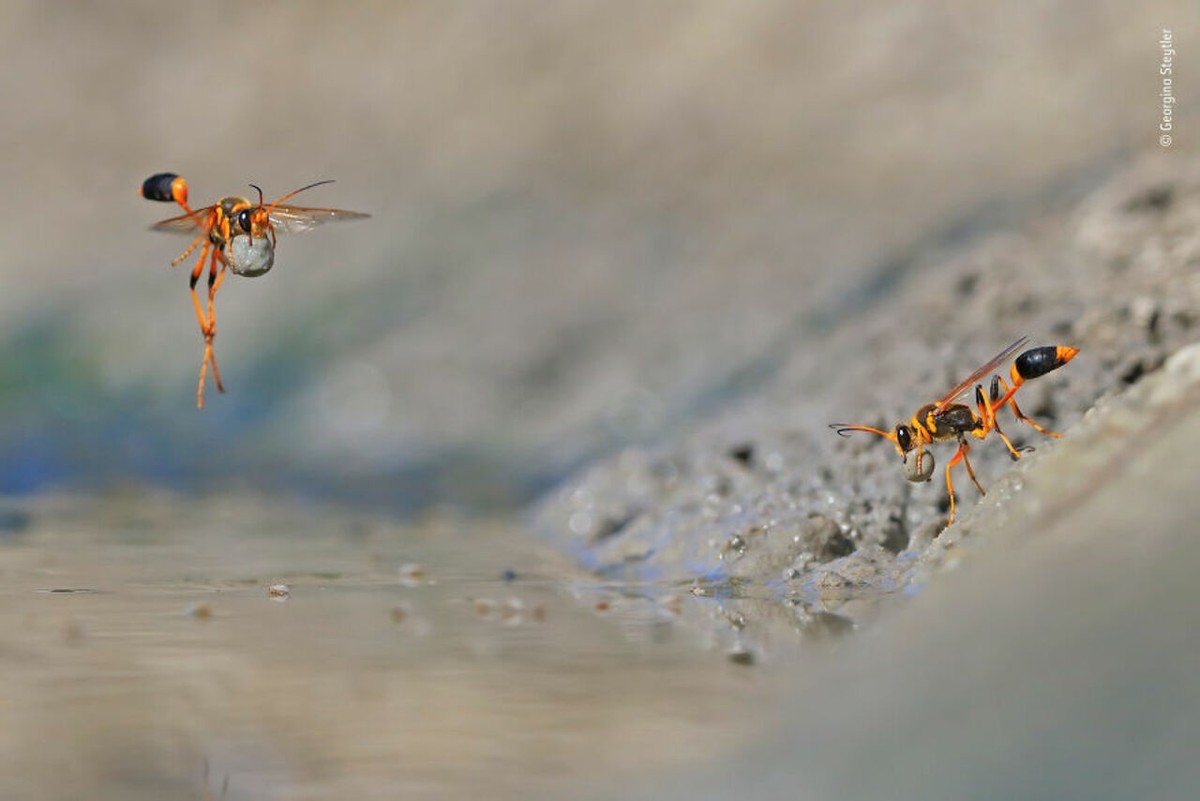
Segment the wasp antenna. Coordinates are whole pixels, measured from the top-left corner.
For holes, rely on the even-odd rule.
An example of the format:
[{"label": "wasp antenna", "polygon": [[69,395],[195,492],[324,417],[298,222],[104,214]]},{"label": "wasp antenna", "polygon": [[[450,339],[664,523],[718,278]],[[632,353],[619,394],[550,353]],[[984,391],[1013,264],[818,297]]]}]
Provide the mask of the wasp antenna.
[{"label": "wasp antenna", "polygon": [[838,423],[828,425],[840,436],[847,437],[850,435],[846,432],[860,431],[877,435],[894,441],[895,433],[868,426],[855,424]]},{"label": "wasp antenna", "polygon": [[853,424],[839,423],[834,424],[829,424],[829,427],[835,431],[839,436],[848,437],[850,432],[855,431],[867,431],[873,433],[883,433],[873,429]]},{"label": "wasp antenna", "polygon": [[282,198],[277,203],[283,200],[294,196],[300,193],[319,186],[334,183],[334,179],[327,179],[318,181],[302,187],[289,193]]},{"label": "wasp antenna", "polygon": [[259,195],[259,207],[262,208],[264,204],[264,199],[263,190],[258,186],[252,183],[248,184],[257,191]]},{"label": "wasp antenna", "polygon": [[300,193],[319,186],[333,183],[334,179],[327,179],[318,181],[305,186],[291,192],[274,201],[271,207],[269,207],[268,212],[272,211],[278,205]]},{"label": "wasp antenna", "polygon": [[325,179],[310,184],[292,192],[293,195],[321,185],[330,184],[335,182],[335,179]]}]

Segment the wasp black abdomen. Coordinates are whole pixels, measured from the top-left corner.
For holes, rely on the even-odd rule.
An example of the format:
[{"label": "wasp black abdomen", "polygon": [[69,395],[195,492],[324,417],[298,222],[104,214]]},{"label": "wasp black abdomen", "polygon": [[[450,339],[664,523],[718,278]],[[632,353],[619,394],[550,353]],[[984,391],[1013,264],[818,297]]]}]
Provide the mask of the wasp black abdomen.
[{"label": "wasp black abdomen", "polygon": [[1042,346],[1025,351],[1015,360],[1014,369],[1021,379],[1028,380],[1042,376],[1066,364],[1078,351],[1074,348],[1059,346]]},{"label": "wasp black abdomen", "polygon": [[146,178],[142,185],[141,194],[147,199],[165,202],[175,202],[175,183],[180,177],[175,173],[159,173]]}]

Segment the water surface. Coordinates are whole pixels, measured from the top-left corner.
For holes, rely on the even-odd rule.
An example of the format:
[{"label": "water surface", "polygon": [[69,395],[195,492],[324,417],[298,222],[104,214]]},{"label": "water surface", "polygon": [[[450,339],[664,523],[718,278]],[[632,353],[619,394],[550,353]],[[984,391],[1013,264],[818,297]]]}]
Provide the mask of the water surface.
[{"label": "water surface", "polygon": [[101,498],[44,498],[12,512],[3,547],[0,659],[6,679],[0,762],[8,798],[202,798],[206,788],[227,798],[512,798],[543,794],[563,795],[711,759],[763,728],[753,710],[770,692],[771,677],[728,656],[732,642],[712,632],[721,604],[677,588],[622,588],[598,584],[532,544],[530,536],[506,524],[444,516],[409,527],[330,509],[268,502],[254,496],[186,500],[131,491]]}]

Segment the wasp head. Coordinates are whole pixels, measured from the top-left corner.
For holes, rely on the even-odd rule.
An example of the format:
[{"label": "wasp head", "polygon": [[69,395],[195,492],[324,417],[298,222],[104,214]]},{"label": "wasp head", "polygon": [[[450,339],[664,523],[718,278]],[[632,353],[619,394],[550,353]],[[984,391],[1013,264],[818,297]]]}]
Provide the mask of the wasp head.
[{"label": "wasp head", "polygon": [[249,185],[257,191],[259,198],[258,207],[248,206],[240,210],[236,215],[235,220],[237,226],[243,233],[248,234],[253,238],[264,235],[265,223],[268,216],[264,204],[264,197],[261,188],[253,184]]}]

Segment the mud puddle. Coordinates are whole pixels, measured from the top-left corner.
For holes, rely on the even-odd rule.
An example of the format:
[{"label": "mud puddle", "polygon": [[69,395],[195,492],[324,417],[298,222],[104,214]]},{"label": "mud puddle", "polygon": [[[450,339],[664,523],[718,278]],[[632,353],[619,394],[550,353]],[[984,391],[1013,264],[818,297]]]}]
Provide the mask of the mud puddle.
[{"label": "mud puddle", "polygon": [[727,614],[720,600],[675,588],[605,584],[578,573],[504,524],[450,518],[411,526],[251,497],[194,499],[130,492],[103,498],[46,498],[8,509],[0,554],[0,657],[6,685],[0,755],[6,798],[252,798],[502,798],[562,794],[707,760],[762,731],[753,709],[770,702],[772,679],[737,652],[736,625],[712,626],[710,616]]}]

